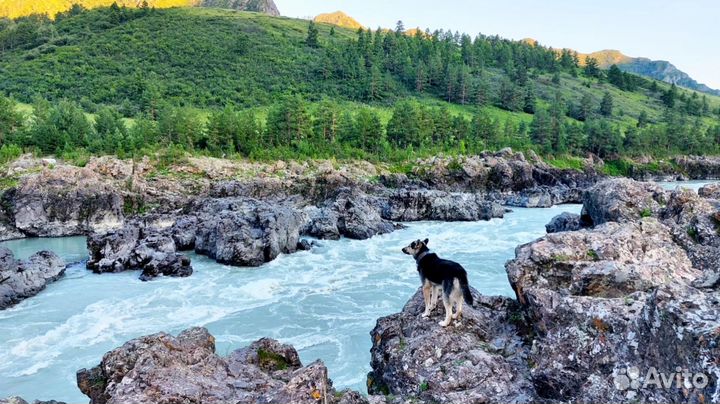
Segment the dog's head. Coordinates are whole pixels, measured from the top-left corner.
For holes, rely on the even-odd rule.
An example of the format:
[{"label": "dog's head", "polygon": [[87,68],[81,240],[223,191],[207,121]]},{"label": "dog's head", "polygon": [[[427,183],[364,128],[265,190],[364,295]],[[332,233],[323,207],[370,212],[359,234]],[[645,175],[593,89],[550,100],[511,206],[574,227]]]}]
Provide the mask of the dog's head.
[{"label": "dog's head", "polygon": [[427,238],[423,240],[417,240],[412,242],[406,247],[402,248],[402,252],[409,255],[416,256],[420,254],[425,251],[428,251],[428,246],[429,241]]}]

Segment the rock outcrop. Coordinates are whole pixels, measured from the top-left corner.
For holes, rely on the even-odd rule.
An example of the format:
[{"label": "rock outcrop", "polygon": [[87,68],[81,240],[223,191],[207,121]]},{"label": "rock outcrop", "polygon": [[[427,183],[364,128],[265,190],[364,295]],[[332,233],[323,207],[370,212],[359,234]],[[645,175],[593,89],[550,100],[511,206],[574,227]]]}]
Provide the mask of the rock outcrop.
[{"label": "rock outcrop", "polygon": [[49,284],[60,278],[64,273],[66,267],[62,259],[54,253],[47,251],[42,251],[34,254],[26,261],[17,260],[9,249],[0,246],[0,310],[5,309],[39,293]]},{"label": "rock outcrop", "polygon": [[309,206],[304,209],[306,216],[306,221],[301,230],[302,234],[323,239],[338,239],[342,236],[353,239],[367,239],[375,235],[389,233],[399,227],[382,217],[382,213],[386,205],[386,199],[369,195],[356,188],[341,188],[333,195],[317,206]]},{"label": "rock outcrop", "polygon": [[383,217],[392,221],[407,221],[430,220],[453,221],[467,221],[488,220],[492,218],[502,218],[505,212],[504,208],[497,203],[489,201],[481,194],[473,193],[453,193],[442,191],[404,189],[394,192],[388,199],[387,203],[382,212]]},{"label": "rock outcrop", "polygon": [[711,183],[713,184],[708,184],[702,187],[698,191],[698,193],[701,197],[715,199],[720,199],[720,183]]},{"label": "rock outcrop", "polygon": [[524,403],[535,402],[537,398],[526,363],[529,350],[523,335],[525,327],[519,314],[520,307],[514,300],[502,297],[484,297],[472,291],[477,300],[474,306],[463,311],[463,318],[450,327],[440,327],[437,321],[443,317],[442,307],[436,308],[429,319],[421,317],[424,307],[422,295],[419,290],[410,300],[400,313],[379,319],[372,332],[371,365],[373,369],[368,376],[368,389],[371,394],[384,394],[402,398],[402,402],[471,403]]},{"label": "rock outcrop", "polygon": [[241,266],[257,266],[274,259],[281,253],[292,253],[296,251],[304,218],[300,211],[290,204],[276,203],[272,204],[250,198],[221,198],[203,200],[192,206],[188,212],[197,216],[197,227],[193,244],[196,252],[206,255],[222,263]]},{"label": "rock outcrop", "polygon": [[582,229],[583,227],[587,227],[581,218],[581,216],[577,214],[566,212],[564,212],[554,217],[553,217],[549,223],[545,225],[546,231],[548,233],[553,233],[569,231],[576,231]]},{"label": "rock outcrop", "polygon": [[117,190],[100,180],[97,175],[83,175],[82,171],[71,169],[58,168],[51,170],[44,170],[40,175],[27,177],[13,193],[9,194],[8,202],[12,209],[13,226],[27,236],[40,237],[53,237],[85,234],[90,231],[104,231],[119,227],[123,220],[123,198]]},{"label": "rock outcrop", "polygon": [[90,255],[86,267],[96,273],[119,272],[130,270],[143,270],[140,279],[144,281],[153,279],[158,276],[185,277],[190,276],[193,272],[190,259],[184,255],[176,252],[177,248],[172,237],[162,233],[155,228],[138,221],[133,221],[126,224],[121,229],[99,234],[93,234],[88,237],[87,244]]},{"label": "rock outcrop", "polygon": [[353,404],[368,403],[363,397],[354,392],[336,391],[328,377],[326,368],[320,360],[303,367],[294,348],[270,339],[262,339],[245,348],[237,350],[224,357],[215,354],[215,339],[205,328],[192,328],[182,332],[176,337],[162,333],[137,338],[110,352],[106,353],[98,367],[79,370],[77,374],[78,388],[91,399],[91,404],[114,404],[151,403],[160,404],[183,403],[205,404],[246,403],[294,403],[298,404],[337,403]]},{"label": "rock outcrop", "polygon": [[621,178],[615,178],[602,181],[587,190],[583,197],[583,210],[582,214],[587,222],[597,226],[610,221],[623,222],[638,220],[642,217],[657,216],[661,207],[666,201],[666,193],[659,185],[652,183],[637,182],[631,179]]},{"label": "rock outcrop", "polygon": [[679,189],[671,193],[667,204],[660,214],[661,221],[670,227],[675,242],[684,248],[696,268],[700,269],[706,272],[710,278],[716,278],[720,271],[720,221],[720,200],[704,198],[690,190]]}]

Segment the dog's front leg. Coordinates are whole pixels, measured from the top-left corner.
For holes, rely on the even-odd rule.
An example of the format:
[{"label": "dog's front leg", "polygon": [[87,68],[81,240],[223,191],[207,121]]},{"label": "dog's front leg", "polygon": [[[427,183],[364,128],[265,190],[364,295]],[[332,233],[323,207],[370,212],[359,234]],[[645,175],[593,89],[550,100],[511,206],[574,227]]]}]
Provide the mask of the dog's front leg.
[{"label": "dog's front leg", "polygon": [[430,300],[429,311],[432,312],[435,308],[437,305],[438,300],[442,289],[441,288],[434,285],[433,285],[431,289],[431,296]]},{"label": "dog's front leg", "polygon": [[424,300],[425,308],[424,312],[421,317],[427,317],[430,315],[431,307],[430,309],[432,295],[434,294],[432,289],[433,289],[431,284],[429,281],[425,280],[422,287],[422,291]]}]

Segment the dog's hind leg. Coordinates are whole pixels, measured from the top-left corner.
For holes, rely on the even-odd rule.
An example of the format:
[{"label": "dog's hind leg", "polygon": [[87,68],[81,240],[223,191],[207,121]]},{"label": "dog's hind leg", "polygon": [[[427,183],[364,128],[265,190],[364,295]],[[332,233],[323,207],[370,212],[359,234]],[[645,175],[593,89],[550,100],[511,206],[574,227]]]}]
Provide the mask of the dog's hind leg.
[{"label": "dog's hind leg", "polygon": [[456,308],[455,312],[452,316],[453,319],[458,319],[461,317],[463,308],[463,298],[461,293],[460,284],[456,279],[454,285],[452,296],[451,300],[454,301]]},{"label": "dog's hind leg", "polygon": [[450,324],[452,317],[452,303],[451,298],[453,286],[452,280],[451,282],[445,281],[443,284],[443,289],[442,293],[443,303],[445,311],[445,317],[443,321],[439,322],[439,326],[445,327]]},{"label": "dog's hind leg", "polygon": [[431,310],[431,299],[433,294],[434,294],[433,290],[433,286],[429,280],[424,280],[422,288],[422,291],[425,305],[425,309],[421,317],[429,317]]}]

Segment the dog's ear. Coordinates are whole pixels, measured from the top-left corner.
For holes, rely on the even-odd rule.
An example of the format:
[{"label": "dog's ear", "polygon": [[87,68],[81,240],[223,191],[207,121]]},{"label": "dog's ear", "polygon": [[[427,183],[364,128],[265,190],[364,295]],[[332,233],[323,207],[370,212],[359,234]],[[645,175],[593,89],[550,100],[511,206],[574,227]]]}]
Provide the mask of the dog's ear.
[{"label": "dog's ear", "polygon": [[423,243],[427,246],[429,242],[429,239],[427,238],[425,239],[424,239]]}]

